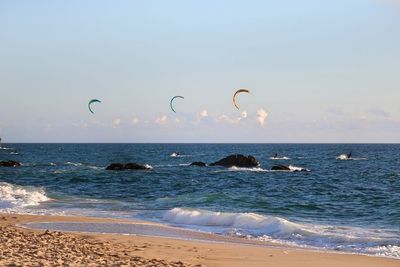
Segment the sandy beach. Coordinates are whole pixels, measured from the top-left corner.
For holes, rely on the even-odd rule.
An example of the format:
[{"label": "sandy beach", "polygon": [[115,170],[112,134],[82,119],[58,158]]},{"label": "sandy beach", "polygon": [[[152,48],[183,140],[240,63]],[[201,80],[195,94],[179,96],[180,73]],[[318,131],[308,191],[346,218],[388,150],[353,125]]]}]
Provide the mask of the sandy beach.
[{"label": "sandy beach", "polygon": [[[0,265],[5,266],[83,266],[199,266],[322,266],[326,267],[333,266],[364,266],[399,266],[399,260],[393,259],[350,254],[346,254],[323,251],[314,251],[287,247],[261,246],[253,244],[226,242],[226,240],[204,241],[185,240],[173,238],[133,235],[78,233],[28,229],[23,225],[40,222],[68,222],[91,223],[128,223],[128,221],[110,219],[79,217],[5,214],[0,214]],[[141,224],[147,224],[144,222],[137,222]]]}]

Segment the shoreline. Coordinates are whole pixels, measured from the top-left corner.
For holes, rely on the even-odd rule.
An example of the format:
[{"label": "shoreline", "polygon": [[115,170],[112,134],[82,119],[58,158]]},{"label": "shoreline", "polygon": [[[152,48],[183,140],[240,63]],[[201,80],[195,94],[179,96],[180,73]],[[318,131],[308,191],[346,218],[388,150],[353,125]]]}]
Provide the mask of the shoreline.
[{"label": "shoreline", "polygon": [[[0,213],[0,236],[1,240],[0,265],[13,264],[20,264],[29,262],[33,265],[38,264],[64,263],[69,264],[106,264],[148,266],[152,264],[156,266],[241,266],[245,265],[256,266],[338,266],[396,266],[400,263],[398,259],[325,250],[319,250],[279,245],[273,243],[249,242],[244,239],[188,230],[145,221],[134,221],[121,219],[65,216],[6,214]],[[110,233],[86,232],[74,232],[58,230],[43,230],[29,228],[29,223],[73,223],[85,226],[100,224],[113,225],[124,224],[145,229],[156,234],[158,230],[175,232],[183,238],[163,236],[145,235],[138,233],[132,235]],[[58,248],[53,251],[48,249],[47,244]],[[37,237],[47,237],[43,240]]]}]

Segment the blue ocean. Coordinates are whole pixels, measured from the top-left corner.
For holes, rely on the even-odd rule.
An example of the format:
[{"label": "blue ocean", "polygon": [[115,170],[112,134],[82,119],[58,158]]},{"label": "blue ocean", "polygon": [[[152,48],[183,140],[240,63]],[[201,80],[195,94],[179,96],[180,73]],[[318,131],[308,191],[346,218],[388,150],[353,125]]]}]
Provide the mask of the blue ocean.
[{"label": "blue ocean", "polygon": [[[400,258],[400,145],[386,144],[3,144],[0,154],[0,160],[13,160],[23,163],[20,167],[10,168],[0,167],[0,212],[19,213],[94,216],[153,221],[184,228],[274,243],[304,247]],[[189,166],[193,161],[214,162],[231,154],[253,155],[261,164],[255,168],[243,168],[203,167]],[[150,170],[109,171],[104,168],[114,162],[133,162],[151,166]],[[292,171],[270,171],[273,165],[288,165]],[[349,159],[339,156],[351,152],[353,156]],[[296,172],[296,168],[304,168],[310,171]]]}]

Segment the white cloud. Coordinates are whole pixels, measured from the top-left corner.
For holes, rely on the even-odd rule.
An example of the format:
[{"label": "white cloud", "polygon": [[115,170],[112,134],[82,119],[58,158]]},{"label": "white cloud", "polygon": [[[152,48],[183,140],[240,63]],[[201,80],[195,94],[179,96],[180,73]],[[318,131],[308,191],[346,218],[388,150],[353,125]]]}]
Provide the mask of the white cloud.
[{"label": "white cloud", "polygon": [[231,117],[227,115],[224,114],[218,117],[215,121],[224,121],[230,124],[236,124],[240,123],[240,121],[247,118],[248,116],[247,111],[242,111],[238,117]]},{"label": "white cloud", "polygon": [[121,119],[119,118],[115,118],[112,122],[112,127],[115,128],[119,127],[121,123]]},{"label": "white cloud", "polygon": [[158,124],[163,125],[161,124],[166,124],[167,122],[167,117],[166,115],[162,115],[162,116],[156,118],[155,123]]},{"label": "white cloud", "polygon": [[224,114],[218,117],[219,122],[220,121],[224,121],[230,124],[234,124],[238,122],[237,120],[233,119],[228,116]]},{"label": "white cloud", "polygon": [[261,126],[263,127],[265,123],[266,118],[268,117],[268,113],[263,109],[259,109],[257,112],[257,119],[260,125]]},{"label": "white cloud", "polygon": [[139,119],[135,117],[132,119],[132,124],[135,125],[137,125],[139,123]]},{"label": "white cloud", "polygon": [[206,110],[202,110],[199,114],[200,118],[203,118],[208,116],[208,111]]}]

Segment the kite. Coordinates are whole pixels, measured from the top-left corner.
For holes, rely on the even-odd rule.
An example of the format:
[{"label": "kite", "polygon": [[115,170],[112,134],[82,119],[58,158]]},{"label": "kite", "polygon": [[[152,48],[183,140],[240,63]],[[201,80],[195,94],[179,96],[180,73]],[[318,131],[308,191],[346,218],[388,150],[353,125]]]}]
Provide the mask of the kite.
[{"label": "kite", "polygon": [[174,109],[173,105],[173,101],[177,98],[185,99],[184,98],[183,96],[174,96],[170,101],[170,107],[173,112],[176,113],[176,111]]},{"label": "kite", "polygon": [[237,90],[233,96],[233,103],[235,107],[239,110],[239,106],[237,105],[236,98],[238,94],[246,92],[244,93],[250,93],[250,91],[246,89],[240,89],[238,90]]},{"label": "kite", "polygon": [[96,103],[101,103],[101,101],[97,99],[93,99],[89,101],[88,106],[89,111],[93,114],[94,114],[93,110],[91,108],[91,104]]}]

